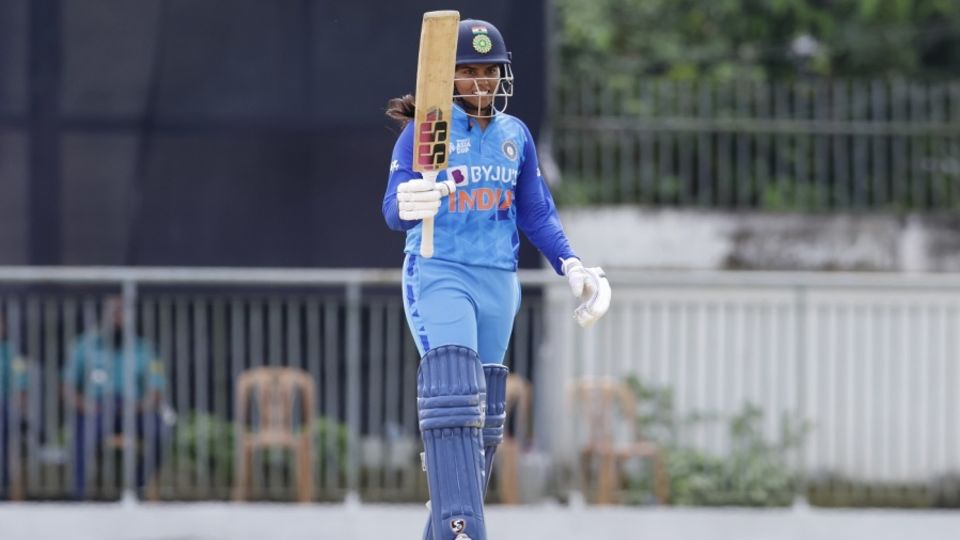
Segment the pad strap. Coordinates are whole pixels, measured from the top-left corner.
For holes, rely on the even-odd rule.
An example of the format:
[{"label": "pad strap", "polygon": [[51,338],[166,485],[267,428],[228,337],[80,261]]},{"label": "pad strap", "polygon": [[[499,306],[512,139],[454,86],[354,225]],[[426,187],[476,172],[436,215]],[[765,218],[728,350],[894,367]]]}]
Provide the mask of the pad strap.
[{"label": "pad strap", "polygon": [[487,388],[487,411],[483,431],[484,453],[485,460],[484,495],[491,479],[495,453],[497,448],[502,442],[504,437],[506,414],[506,382],[509,371],[505,366],[497,364],[483,365]]},{"label": "pad strap", "polygon": [[503,441],[506,416],[506,382],[509,371],[507,367],[499,364],[488,364],[483,366],[487,389],[485,422],[483,426],[484,447],[495,447]]}]

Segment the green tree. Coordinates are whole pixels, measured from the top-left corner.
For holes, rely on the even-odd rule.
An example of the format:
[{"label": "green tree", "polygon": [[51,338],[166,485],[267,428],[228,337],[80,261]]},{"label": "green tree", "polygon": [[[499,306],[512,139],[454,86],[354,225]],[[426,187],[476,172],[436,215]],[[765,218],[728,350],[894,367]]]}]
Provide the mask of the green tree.
[{"label": "green tree", "polygon": [[709,78],[786,78],[805,73],[828,76],[871,77],[892,75],[939,79],[960,73],[960,3],[955,0],[555,0],[560,60],[565,77],[600,68],[646,75],[665,75],[676,79]]}]

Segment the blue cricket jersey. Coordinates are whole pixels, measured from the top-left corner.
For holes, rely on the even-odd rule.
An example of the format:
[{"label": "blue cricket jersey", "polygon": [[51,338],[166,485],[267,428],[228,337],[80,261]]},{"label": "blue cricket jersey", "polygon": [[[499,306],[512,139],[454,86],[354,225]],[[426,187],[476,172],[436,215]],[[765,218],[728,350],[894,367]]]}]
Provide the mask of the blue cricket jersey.
[{"label": "blue cricket jersey", "polygon": [[[475,266],[516,270],[519,246],[518,227],[548,260],[557,273],[561,273],[560,259],[575,256],[562,229],[552,197],[540,173],[533,137],[525,124],[516,117],[502,113],[493,116],[485,131],[456,104],[453,108],[448,168],[439,174],[438,181],[454,179],[458,191],[441,200],[441,206],[435,220],[435,258]],[[421,221],[400,220],[396,195],[397,184],[422,176],[412,169],[413,122],[409,122],[394,146],[388,183],[381,208],[390,229],[407,231],[405,253],[420,253]]]}]

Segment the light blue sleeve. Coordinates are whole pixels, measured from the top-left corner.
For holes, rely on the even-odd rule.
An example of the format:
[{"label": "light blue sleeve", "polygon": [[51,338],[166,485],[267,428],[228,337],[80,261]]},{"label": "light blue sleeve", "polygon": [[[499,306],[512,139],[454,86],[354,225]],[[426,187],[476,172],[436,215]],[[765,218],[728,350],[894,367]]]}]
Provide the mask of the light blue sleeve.
[{"label": "light blue sleeve", "polygon": [[166,389],[166,367],[164,363],[158,356],[152,347],[147,344],[143,344],[140,348],[138,355],[140,361],[146,389],[155,391],[162,392]]},{"label": "light blue sleeve", "polygon": [[66,363],[63,368],[62,377],[63,382],[74,388],[78,388],[82,382],[84,370],[84,363],[86,344],[86,340],[82,338],[78,338],[73,344],[70,349],[70,353]]},{"label": "light blue sleeve", "polygon": [[12,356],[10,353],[8,345],[0,341],[0,398],[5,398],[5,393],[7,389],[7,379],[12,369]]},{"label": "light blue sleeve", "polygon": [[29,389],[30,370],[30,366],[28,362],[25,358],[17,356],[12,358],[11,368],[13,373],[12,374],[11,389],[19,391],[25,391]]}]

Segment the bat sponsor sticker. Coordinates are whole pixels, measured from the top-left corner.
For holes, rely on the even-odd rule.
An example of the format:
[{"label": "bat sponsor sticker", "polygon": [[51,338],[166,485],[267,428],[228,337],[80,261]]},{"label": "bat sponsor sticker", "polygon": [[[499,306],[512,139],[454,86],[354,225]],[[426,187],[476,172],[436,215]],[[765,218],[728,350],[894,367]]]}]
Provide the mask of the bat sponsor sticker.
[{"label": "bat sponsor sticker", "polygon": [[439,109],[433,107],[426,115],[425,120],[417,126],[417,163],[426,170],[438,170],[446,161],[446,148],[448,136],[448,125]]}]

